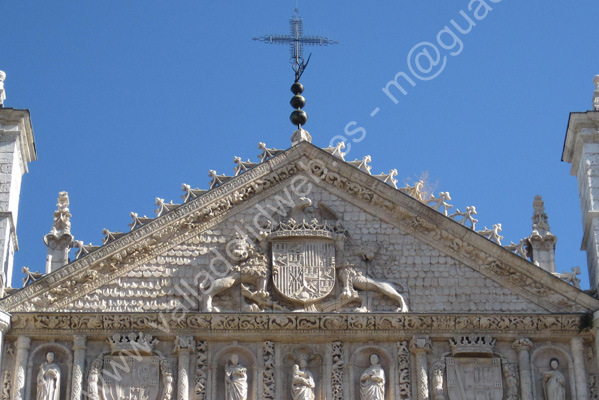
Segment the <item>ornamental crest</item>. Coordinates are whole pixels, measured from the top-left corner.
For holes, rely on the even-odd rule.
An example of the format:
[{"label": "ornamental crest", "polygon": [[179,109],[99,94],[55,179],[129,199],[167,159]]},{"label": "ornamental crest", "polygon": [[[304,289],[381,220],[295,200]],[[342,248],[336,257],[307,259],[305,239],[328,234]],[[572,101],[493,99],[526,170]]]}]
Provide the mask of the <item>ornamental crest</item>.
[{"label": "ornamental crest", "polygon": [[[104,367],[102,371],[103,385],[103,399],[108,400],[156,400],[158,396],[159,386],[160,358],[157,356],[104,356]],[[123,364],[126,362],[126,369]]]},{"label": "ornamental crest", "polygon": [[298,302],[305,305],[313,303],[326,297],[333,289],[335,282],[335,246],[332,240],[301,240],[285,241],[277,240],[272,242],[272,277],[274,286],[279,293],[289,301]]},{"label": "ornamental crest", "polygon": [[502,400],[503,394],[501,362],[501,358],[462,358],[446,357],[447,386],[450,400]]}]

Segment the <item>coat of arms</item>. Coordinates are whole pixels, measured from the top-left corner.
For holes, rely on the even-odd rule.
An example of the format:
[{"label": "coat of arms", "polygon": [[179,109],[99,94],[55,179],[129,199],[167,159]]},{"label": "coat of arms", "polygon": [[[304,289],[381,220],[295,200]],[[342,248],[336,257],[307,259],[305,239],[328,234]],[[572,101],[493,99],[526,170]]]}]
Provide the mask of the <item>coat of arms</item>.
[{"label": "coat of arms", "polygon": [[322,299],[332,291],[335,283],[335,246],[333,240],[307,241],[301,240],[290,241],[272,241],[272,277],[274,286],[279,293],[288,300],[306,305]]},{"label": "coat of arms", "polygon": [[[104,368],[102,372],[103,378],[103,398],[107,400],[157,400],[159,390],[160,358],[156,356],[105,356],[104,361]],[[122,364],[126,362],[126,367]]]},{"label": "coat of arms", "polygon": [[447,381],[448,392],[450,400],[501,400],[503,396],[502,374],[501,365],[501,359],[497,358],[462,358],[446,357]]}]

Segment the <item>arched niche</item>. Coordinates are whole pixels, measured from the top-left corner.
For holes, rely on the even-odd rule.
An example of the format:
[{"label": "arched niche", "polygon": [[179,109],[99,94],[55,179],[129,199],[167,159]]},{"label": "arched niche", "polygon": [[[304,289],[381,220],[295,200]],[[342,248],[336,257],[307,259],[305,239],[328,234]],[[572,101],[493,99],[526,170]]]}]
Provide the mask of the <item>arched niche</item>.
[{"label": "arched niche", "polygon": [[37,394],[37,377],[40,367],[46,360],[46,355],[49,351],[54,353],[54,363],[60,367],[60,400],[65,400],[70,399],[72,370],[73,362],[72,350],[64,344],[52,342],[37,345],[30,353],[27,365],[26,382],[26,388],[25,399],[35,399]]},{"label": "arched niche", "polygon": [[315,386],[314,390],[315,394],[315,400],[326,400],[325,388],[323,380],[331,378],[324,375],[323,357],[320,355],[309,346],[299,346],[290,351],[288,351],[283,358],[283,370],[280,372],[283,376],[283,394],[276,398],[285,399],[292,399],[291,395],[293,375],[294,366],[299,362],[299,358],[304,357],[306,358],[308,364],[307,369],[312,375],[314,380]]},{"label": "arched niche", "polygon": [[370,357],[373,354],[377,354],[379,358],[381,366],[385,374],[385,400],[391,400],[395,399],[396,373],[396,364],[388,351],[382,347],[374,345],[368,345],[357,348],[350,357],[348,366],[349,378],[349,398],[354,399],[360,399],[360,379],[365,370],[371,366]]},{"label": "arched niche", "polygon": [[566,378],[566,399],[576,399],[576,387],[573,361],[571,355],[563,348],[553,344],[549,343],[535,348],[531,354],[531,373],[533,381],[533,397],[536,399],[545,399],[543,383],[543,374],[551,369],[550,364],[551,359],[556,358],[559,363],[559,370]]},{"label": "arched niche", "polygon": [[248,400],[258,400],[257,394],[258,390],[258,371],[255,354],[246,347],[243,347],[237,344],[234,344],[221,349],[213,355],[211,369],[211,394],[209,398],[217,400],[225,400],[225,370],[228,362],[233,354],[237,354],[239,360],[239,364],[243,366],[247,369],[248,392]]}]

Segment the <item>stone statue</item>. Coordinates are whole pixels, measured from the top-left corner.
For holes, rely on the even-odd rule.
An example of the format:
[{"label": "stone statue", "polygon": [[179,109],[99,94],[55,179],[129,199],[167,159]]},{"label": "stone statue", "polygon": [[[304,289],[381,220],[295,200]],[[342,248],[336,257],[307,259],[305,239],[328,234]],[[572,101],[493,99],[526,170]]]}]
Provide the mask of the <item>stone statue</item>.
[{"label": "stone statue", "polygon": [[103,360],[100,356],[93,363],[90,370],[88,377],[88,385],[87,396],[89,400],[99,400],[99,388],[98,384],[100,372],[102,368]]},{"label": "stone statue", "polygon": [[551,370],[544,373],[543,376],[543,384],[545,392],[545,400],[566,400],[565,388],[566,380],[563,374],[559,370],[559,362],[556,358],[552,358],[550,362]]},{"label": "stone statue", "polygon": [[239,365],[238,354],[233,354],[227,362],[225,368],[225,400],[247,400],[248,391],[247,374],[247,369],[240,364]]},{"label": "stone statue", "polygon": [[54,353],[49,351],[46,355],[46,361],[41,364],[37,378],[37,400],[59,400],[60,392],[60,369],[58,365],[54,363]]},{"label": "stone statue", "polygon": [[385,374],[380,364],[380,360],[378,354],[372,354],[370,357],[370,362],[371,366],[366,369],[362,374],[360,380],[360,400],[384,400],[385,386]]},{"label": "stone statue", "polygon": [[311,372],[306,369],[308,364],[306,358],[300,358],[299,364],[295,364],[293,368],[292,385],[292,400],[315,400],[315,383]]}]

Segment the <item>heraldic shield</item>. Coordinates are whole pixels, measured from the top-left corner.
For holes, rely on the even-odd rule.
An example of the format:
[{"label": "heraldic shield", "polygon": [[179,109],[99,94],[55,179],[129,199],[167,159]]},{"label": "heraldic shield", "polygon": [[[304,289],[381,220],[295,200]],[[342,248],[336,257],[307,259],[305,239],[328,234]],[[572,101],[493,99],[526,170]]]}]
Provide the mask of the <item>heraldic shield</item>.
[{"label": "heraldic shield", "polygon": [[322,299],[332,291],[335,283],[335,246],[333,240],[291,241],[277,241],[272,241],[272,266],[273,284],[277,291],[288,300],[306,305]]},{"label": "heraldic shield", "polygon": [[[104,400],[157,400],[159,389],[160,358],[155,356],[138,356],[134,357],[128,356],[105,356],[104,360],[103,381],[103,386],[102,391]],[[123,365],[125,361],[127,365],[125,369]]]},{"label": "heraldic shield", "polygon": [[447,382],[448,392],[450,400],[503,400],[503,392],[501,362],[501,358],[462,358],[446,357]]}]

